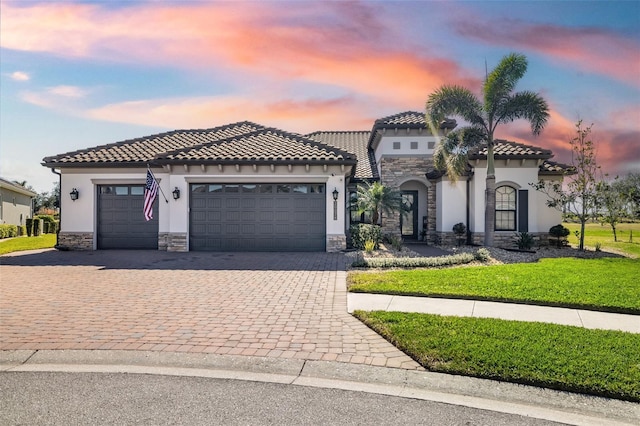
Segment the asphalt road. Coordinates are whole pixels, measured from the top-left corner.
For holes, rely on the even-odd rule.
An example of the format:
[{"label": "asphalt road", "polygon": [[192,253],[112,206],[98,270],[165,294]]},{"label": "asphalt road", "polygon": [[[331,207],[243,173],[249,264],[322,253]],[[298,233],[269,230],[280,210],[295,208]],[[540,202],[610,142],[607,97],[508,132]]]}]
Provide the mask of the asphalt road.
[{"label": "asphalt road", "polygon": [[1,372],[0,377],[0,424],[4,425],[147,424],[159,425],[176,424],[203,425],[221,424],[228,425],[442,425],[551,425],[556,423],[514,415],[440,403],[359,392],[268,383],[206,378],[134,374],[23,372]]}]

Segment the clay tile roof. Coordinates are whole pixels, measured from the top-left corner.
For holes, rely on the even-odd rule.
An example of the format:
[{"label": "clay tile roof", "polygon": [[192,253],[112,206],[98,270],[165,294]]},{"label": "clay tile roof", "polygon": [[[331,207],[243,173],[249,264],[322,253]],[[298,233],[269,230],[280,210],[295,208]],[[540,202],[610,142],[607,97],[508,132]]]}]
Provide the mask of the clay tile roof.
[{"label": "clay tile roof", "polygon": [[[407,111],[376,120],[374,124],[374,130],[378,129],[389,128],[426,128],[427,126],[425,112]],[[446,119],[440,124],[440,128],[452,129],[456,127],[457,123],[455,119]]]},{"label": "clay tile roof", "polygon": [[254,123],[245,121],[207,129],[185,130],[178,130],[89,148],[48,157],[43,159],[43,165],[50,167],[77,166],[106,166],[110,165],[127,166],[139,166],[154,160],[156,156],[172,150],[200,145],[204,143],[211,142],[253,132],[264,127]]},{"label": "clay tile roof", "polygon": [[539,175],[570,175],[575,174],[575,167],[564,164],[550,161],[546,160],[539,167]]},{"label": "clay tile roof", "polygon": [[[504,140],[495,140],[494,151],[494,159],[547,159],[552,157],[553,155],[551,151],[542,148]],[[483,145],[475,149],[474,149],[469,152],[469,159],[486,159],[487,153],[487,145]]]},{"label": "clay tile roof", "polygon": [[392,128],[396,127],[401,128],[426,128],[426,124],[425,113],[413,111],[408,111],[375,120],[374,128]]},{"label": "clay tile roof", "polygon": [[290,133],[275,128],[262,128],[253,132],[175,150],[158,155],[154,162],[159,164],[196,162],[201,163],[213,162],[218,163],[250,163],[263,162],[310,163],[321,163],[356,164],[355,155],[338,148],[324,144],[318,141],[298,134]]},{"label": "clay tile roof", "polygon": [[306,135],[306,136],[328,145],[334,146],[354,154],[357,160],[357,164],[354,175],[354,179],[359,179],[366,180],[379,178],[373,150],[368,149],[367,145],[371,132],[369,131],[319,131]]}]

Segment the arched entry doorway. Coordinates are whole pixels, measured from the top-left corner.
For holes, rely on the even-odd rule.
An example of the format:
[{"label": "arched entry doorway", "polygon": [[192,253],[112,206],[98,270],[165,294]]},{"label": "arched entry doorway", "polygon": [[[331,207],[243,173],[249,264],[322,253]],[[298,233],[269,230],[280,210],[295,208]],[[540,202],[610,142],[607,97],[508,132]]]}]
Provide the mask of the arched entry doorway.
[{"label": "arched entry doorway", "polygon": [[403,239],[410,240],[417,240],[423,235],[423,231],[427,226],[428,204],[428,181],[417,178],[410,178],[399,185],[402,196],[403,209],[400,213],[400,230]]}]

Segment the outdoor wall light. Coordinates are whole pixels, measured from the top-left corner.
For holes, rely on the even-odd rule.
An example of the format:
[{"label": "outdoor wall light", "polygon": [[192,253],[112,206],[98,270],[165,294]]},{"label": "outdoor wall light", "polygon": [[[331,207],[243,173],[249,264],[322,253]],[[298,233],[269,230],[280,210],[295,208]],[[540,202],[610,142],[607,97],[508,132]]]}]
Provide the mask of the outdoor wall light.
[{"label": "outdoor wall light", "polygon": [[335,201],[339,200],[338,199],[339,193],[337,189],[338,188],[334,188],[334,191],[332,193],[334,202]]},{"label": "outdoor wall light", "polygon": [[70,197],[73,202],[79,198],[79,193],[77,189],[75,188],[74,187],[70,193]]},{"label": "outdoor wall light", "polygon": [[172,191],[173,198],[174,200],[178,200],[180,197],[180,191],[178,187],[174,187],[176,188]]}]

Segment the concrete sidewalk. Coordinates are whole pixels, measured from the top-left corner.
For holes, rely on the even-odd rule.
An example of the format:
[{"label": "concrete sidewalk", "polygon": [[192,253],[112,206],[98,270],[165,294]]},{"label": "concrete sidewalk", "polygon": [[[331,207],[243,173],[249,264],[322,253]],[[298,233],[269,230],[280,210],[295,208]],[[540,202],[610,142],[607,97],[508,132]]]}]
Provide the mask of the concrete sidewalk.
[{"label": "concrete sidewalk", "polygon": [[376,310],[423,313],[452,316],[495,318],[509,320],[541,322],[575,326],[593,329],[617,330],[640,334],[640,315],[634,315],[600,312],[585,310],[521,304],[457,299],[401,296],[360,293],[347,293],[347,308],[349,313],[358,310],[372,311]]}]

